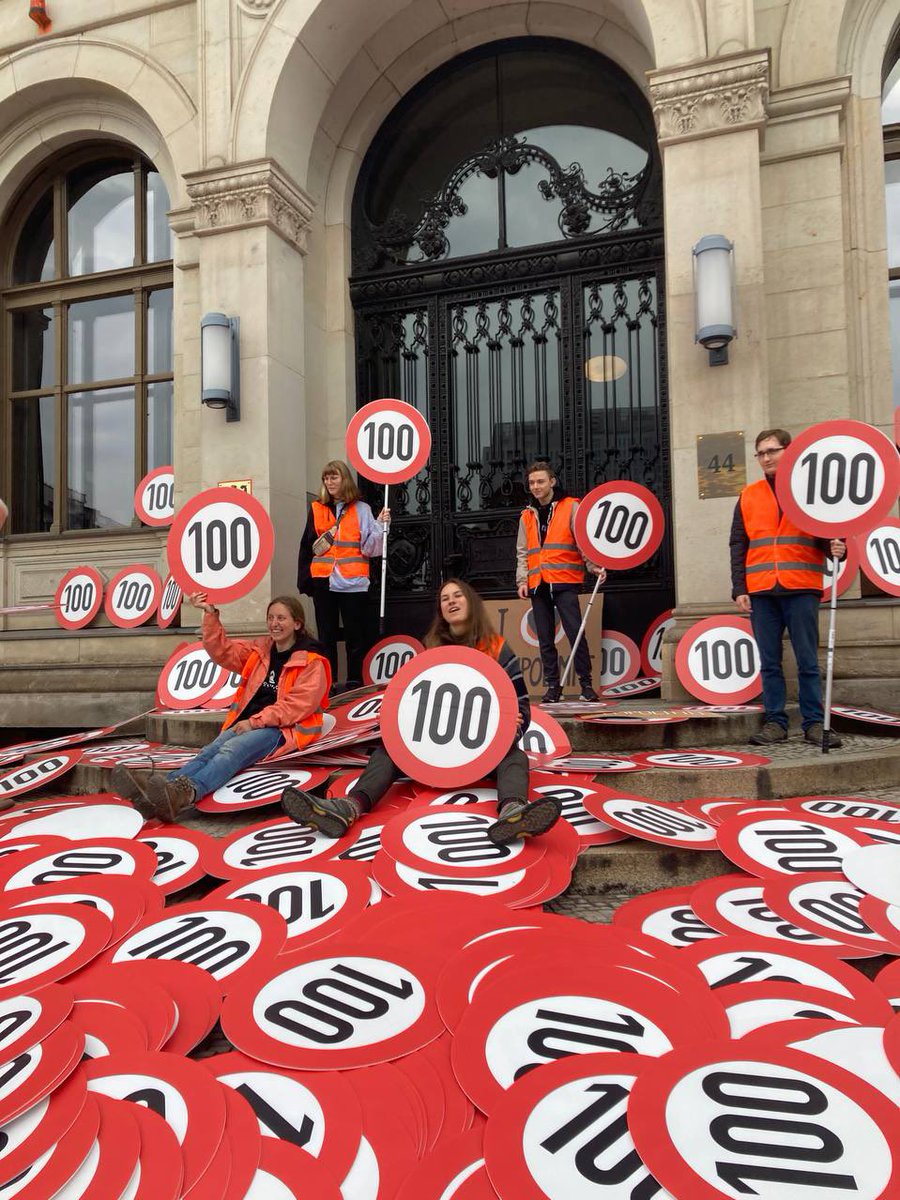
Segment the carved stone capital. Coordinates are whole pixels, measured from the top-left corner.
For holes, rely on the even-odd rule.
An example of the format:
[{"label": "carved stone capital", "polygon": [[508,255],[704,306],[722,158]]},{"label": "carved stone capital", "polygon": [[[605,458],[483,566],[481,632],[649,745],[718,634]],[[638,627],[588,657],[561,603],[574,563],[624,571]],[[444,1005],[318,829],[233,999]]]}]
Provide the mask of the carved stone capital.
[{"label": "carved stone capital", "polygon": [[274,5],[275,0],[237,0],[239,8],[251,15],[261,17],[265,15]]},{"label": "carved stone capital", "polygon": [[752,51],[671,69],[649,72],[648,77],[660,144],[665,145],[719,134],[737,129],[762,128],[766,120],[770,67],[768,51]]},{"label": "carved stone capital", "polygon": [[313,202],[298,185],[293,182],[272,159],[262,159],[204,171],[191,173],[186,176],[187,190],[193,205],[195,235],[208,236],[228,231],[263,225],[270,228],[301,253],[306,252],[307,232],[314,209]]}]

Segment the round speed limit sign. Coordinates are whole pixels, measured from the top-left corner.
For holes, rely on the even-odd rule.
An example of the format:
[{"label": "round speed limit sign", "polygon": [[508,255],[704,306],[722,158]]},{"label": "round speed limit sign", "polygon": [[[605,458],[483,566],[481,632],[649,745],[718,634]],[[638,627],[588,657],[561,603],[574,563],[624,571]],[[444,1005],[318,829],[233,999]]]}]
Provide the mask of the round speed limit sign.
[{"label": "round speed limit sign", "polygon": [[605,689],[614,685],[630,682],[638,677],[640,671],[641,654],[639,649],[632,639],[625,634],[618,631],[604,629],[602,638],[600,653],[600,686]]},{"label": "round speed limit sign", "polygon": [[161,579],[152,568],[143,564],[135,564],[119,571],[110,582],[107,589],[104,608],[111,623],[121,628],[135,628],[148,620],[157,609],[162,589]]},{"label": "round speed limit sign", "polygon": [[367,685],[385,685],[397,672],[404,665],[424,650],[423,644],[417,639],[408,635],[399,634],[389,636],[376,643],[365,657],[363,664],[363,683]]},{"label": "round speed limit sign", "polygon": [[101,607],[103,596],[104,580],[94,567],[82,566],[71,569],[63,576],[56,590],[54,602],[57,607],[57,621],[64,629],[73,630],[84,628],[95,618]]},{"label": "round speed limit sign", "polygon": [[493,770],[511,747],[517,729],[518,709],[515,690],[509,676],[493,659],[479,651],[464,647],[438,647],[424,652],[402,667],[387,686],[381,709],[381,726],[384,746],[395,763],[414,780],[435,785],[457,787],[474,783]]},{"label": "round speed limit sign", "polygon": [[900,521],[896,518],[888,518],[883,520],[863,538],[863,549],[861,558],[863,571],[869,579],[884,591],[894,596],[900,596]]},{"label": "round speed limit sign", "polygon": [[156,527],[168,526],[174,517],[174,491],[175,483],[173,466],[161,466],[148,473],[139,483],[134,496],[135,512],[143,524]]},{"label": "round speed limit sign", "polygon": [[397,399],[382,399],[365,404],[355,415],[349,424],[346,441],[347,457],[356,470],[369,480],[386,485],[404,482],[417,474],[426,465],[431,449],[431,433],[426,420],[413,406]]},{"label": "round speed limit sign", "polygon": [[158,701],[167,708],[186,709],[201,705],[218,691],[228,676],[227,669],[213,662],[200,642],[194,642],[180,647],[172,654],[160,673],[157,688]]},{"label": "round speed limit sign", "polygon": [[748,620],[740,617],[716,616],[696,622],[678,644],[675,659],[677,678],[693,696],[712,704],[746,702],[761,693],[760,661],[758,649]]},{"label": "round speed limit sign", "polygon": [[890,439],[873,426],[854,420],[833,420],[813,425],[795,438],[784,452],[775,477],[775,489],[780,504],[788,518],[803,531],[822,537],[837,537],[860,533],[869,528],[894,505],[900,488],[900,455]]},{"label": "round speed limit sign", "polygon": [[170,573],[163,584],[157,610],[157,627],[162,628],[168,628],[173,622],[181,607],[183,596],[182,589]]},{"label": "round speed limit sign", "polygon": [[575,516],[574,531],[578,546],[584,556],[597,565],[619,569],[631,568],[649,559],[662,542],[664,527],[663,511],[655,495],[643,486],[624,480],[614,480],[594,488],[580,503]]},{"label": "round speed limit sign", "polygon": [[176,514],[167,540],[167,552],[170,571],[185,593],[204,591],[212,603],[233,601],[249,593],[263,578],[271,561],[274,545],[274,531],[269,515],[257,499],[234,488],[224,487],[210,489],[192,498]]}]

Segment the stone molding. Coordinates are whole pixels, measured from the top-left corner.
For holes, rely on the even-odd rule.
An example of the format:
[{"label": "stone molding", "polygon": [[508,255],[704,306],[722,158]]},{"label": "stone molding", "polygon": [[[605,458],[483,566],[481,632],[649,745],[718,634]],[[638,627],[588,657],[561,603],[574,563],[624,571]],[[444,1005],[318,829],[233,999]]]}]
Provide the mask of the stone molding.
[{"label": "stone molding", "polygon": [[675,68],[649,72],[648,78],[660,145],[667,145],[738,130],[762,128],[766,120],[770,67],[768,51],[751,51]]},{"label": "stone molding", "polygon": [[269,227],[303,255],[306,251],[308,230],[314,209],[313,201],[272,159],[260,159],[185,175],[187,191],[192,203],[194,216],[194,233],[198,236],[207,236],[263,225]]},{"label": "stone molding", "polygon": [[265,15],[274,5],[275,0],[237,0],[238,6],[240,8],[251,16],[261,17]]}]

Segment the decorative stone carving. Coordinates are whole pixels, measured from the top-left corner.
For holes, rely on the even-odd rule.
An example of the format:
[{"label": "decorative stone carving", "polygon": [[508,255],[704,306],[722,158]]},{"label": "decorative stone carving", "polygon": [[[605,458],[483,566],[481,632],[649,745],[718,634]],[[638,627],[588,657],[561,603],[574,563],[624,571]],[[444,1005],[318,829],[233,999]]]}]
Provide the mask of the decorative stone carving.
[{"label": "decorative stone carving", "polygon": [[660,143],[664,144],[710,136],[738,128],[761,128],[765,124],[769,87],[770,64],[767,50],[740,53],[701,63],[649,73],[651,95]]},{"label": "decorative stone carving", "polygon": [[265,15],[267,11],[273,7],[275,0],[238,0],[238,6],[243,10],[252,16],[256,16],[260,17]]},{"label": "decorative stone carving", "polygon": [[313,203],[301,188],[293,182],[273,160],[261,159],[186,175],[187,190],[193,204],[196,236],[208,236],[221,232],[262,225],[268,226],[302,254],[306,252],[307,232],[314,208]]}]

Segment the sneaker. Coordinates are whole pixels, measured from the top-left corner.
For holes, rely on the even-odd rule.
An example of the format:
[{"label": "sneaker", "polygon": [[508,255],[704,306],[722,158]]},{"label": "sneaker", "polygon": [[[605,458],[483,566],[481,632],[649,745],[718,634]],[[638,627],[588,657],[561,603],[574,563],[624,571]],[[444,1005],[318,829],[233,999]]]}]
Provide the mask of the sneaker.
[{"label": "sneaker", "polygon": [[360,816],[360,809],[352,799],[339,797],[319,797],[289,785],[282,793],[281,800],[283,810],[295,823],[312,826],[327,837],[338,838],[346,832]]},{"label": "sneaker", "polygon": [[169,781],[162,773],[157,772],[150,775],[147,780],[146,791],[147,804],[153,816],[167,823],[175,823],[181,813],[196,803],[198,797],[194,784],[184,775]]},{"label": "sneaker", "polygon": [[[804,730],[804,740],[817,746],[821,747],[823,743],[824,733],[824,728],[822,723],[814,723]],[[842,739],[833,730],[829,730],[829,749],[839,749],[842,745]]]},{"label": "sneaker", "polygon": [[562,692],[559,685],[549,685],[542,699],[541,703],[547,704],[560,702],[562,697]]},{"label": "sneaker", "polygon": [[778,723],[769,721],[763,724],[762,728],[748,738],[750,745],[769,745],[781,742],[787,740],[788,735],[786,729]]},{"label": "sneaker", "polygon": [[550,797],[544,797],[531,801],[507,800],[501,806],[497,821],[488,830],[488,838],[496,845],[506,845],[516,840],[523,839],[545,833],[556,823],[561,814],[561,801]]},{"label": "sneaker", "polygon": [[600,703],[600,697],[590,683],[582,683],[581,688],[581,692],[579,700],[586,703]]}]

